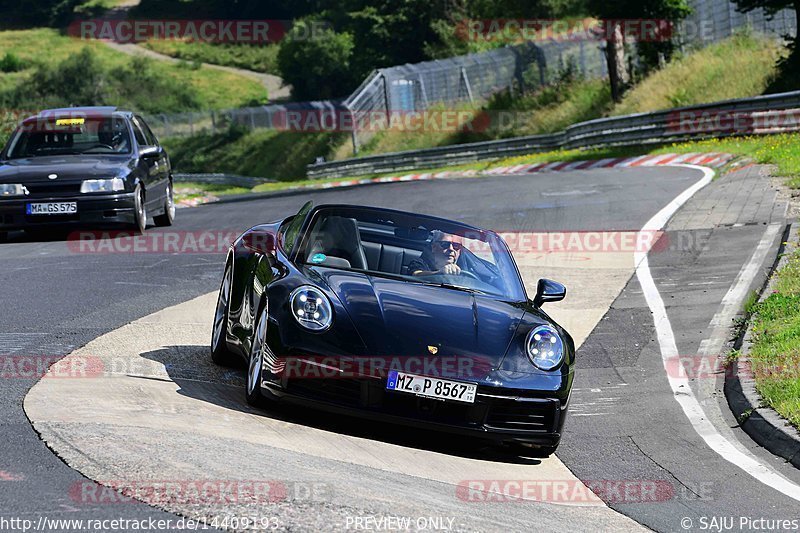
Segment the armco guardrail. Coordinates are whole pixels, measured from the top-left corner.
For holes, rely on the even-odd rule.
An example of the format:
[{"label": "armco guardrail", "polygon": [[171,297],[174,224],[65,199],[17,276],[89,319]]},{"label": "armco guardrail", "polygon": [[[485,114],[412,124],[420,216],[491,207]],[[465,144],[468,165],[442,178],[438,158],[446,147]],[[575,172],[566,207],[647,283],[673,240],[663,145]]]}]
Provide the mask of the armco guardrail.
[{"label": "armco guardrail", "polygon": [[654,112],[599,119],[576,124],[559,133],[448,146],[412,151],[385,154],[310,165],[307,171],[310,178],[353,176],[448,166],[504,157],[561,149],[579,149],[640,144],[649,144],[738,135],[770,134],[783,132],[800,131],[800,91],[732,100]]}]

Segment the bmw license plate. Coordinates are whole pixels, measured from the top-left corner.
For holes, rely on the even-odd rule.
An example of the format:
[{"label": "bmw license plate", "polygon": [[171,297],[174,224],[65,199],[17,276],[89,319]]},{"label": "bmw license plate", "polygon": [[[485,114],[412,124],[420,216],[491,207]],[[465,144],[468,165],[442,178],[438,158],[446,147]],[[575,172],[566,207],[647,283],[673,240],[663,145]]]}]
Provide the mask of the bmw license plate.
[{"label": "bmw license plate", "polygon": [[53,202],[51,203],[31,203],[27,204],[26,214],[30,215],[52,215],[73,214],[77,213],[77,202]]},{"label": "bmw license plate", "polygon": [[477,389],[476,385],[416,375],[390,370],[387,382],[386,389],[431,398],[456,401],[467,403],[474,403]]}]

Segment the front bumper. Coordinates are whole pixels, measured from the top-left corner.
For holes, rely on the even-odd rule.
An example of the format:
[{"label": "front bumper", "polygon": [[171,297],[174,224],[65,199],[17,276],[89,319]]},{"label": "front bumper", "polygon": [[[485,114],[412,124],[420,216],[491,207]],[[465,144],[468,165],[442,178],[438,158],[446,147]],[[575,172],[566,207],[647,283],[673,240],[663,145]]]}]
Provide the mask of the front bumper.
[{"label": "front bumper", "polygon": [[[70,196],[34,197],[0,199],[0,231],[6,231],[30,228],[54,226],[96,227],[126,225],[134,223],[135,217],[135,192],[125,193]],[[26,211],[28,203],[49,203],[52,202],[77,202],[77,213],[73,214],[45,215],[28,215]]]},{"label": "front bumper", "polygon": [[[476,401],[472,404],[437,400],[386,390],[386,378],[351,378],[262,380],[262,391],[275,400],[369,419],[482,438],[498,442],[524,443],[539,446],[557,446],[560,440],[567,411],[572,378],[561,391],[547,391],[478,385]],[[263,372],[261,378],[271,376],[270,372]]]}]

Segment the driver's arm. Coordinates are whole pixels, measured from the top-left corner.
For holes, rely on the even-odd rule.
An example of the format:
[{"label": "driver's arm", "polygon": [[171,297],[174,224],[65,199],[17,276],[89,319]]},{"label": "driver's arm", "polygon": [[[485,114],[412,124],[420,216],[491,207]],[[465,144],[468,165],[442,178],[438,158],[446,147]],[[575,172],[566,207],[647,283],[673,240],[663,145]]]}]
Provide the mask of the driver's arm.
[{"label": "driver's arm", "polygon": [[461,269],[458,265],[452,264],[447,264],[442,269],[433,271],[421,270],[416,270],[412,272],[412,276],[444,275],[457,275],[461,273]]}]

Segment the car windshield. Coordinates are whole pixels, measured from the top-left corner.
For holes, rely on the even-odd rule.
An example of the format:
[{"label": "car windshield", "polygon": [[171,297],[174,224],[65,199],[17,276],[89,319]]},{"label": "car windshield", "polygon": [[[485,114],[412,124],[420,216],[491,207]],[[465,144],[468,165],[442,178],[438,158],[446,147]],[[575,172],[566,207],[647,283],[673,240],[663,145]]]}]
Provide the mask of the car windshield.
[{"label": "car windshield", "polygon": [[91,154],[124,154],[130,152],[131,144],[127,125],[124,119],[120,117],[103,116],[103,117],[37,118],[26,120],[15,132],[10,142],[7,155],[8,159],[58,155]]},{"label": "car windshield", "polygon": [[301,242],[297,257],[297,263],[339,269],[361,271],[372,275],[478,293],[504,297],[517,301],[525,300],[525,292],[513,261],[503,240],[493,232],[485,231],[431,217],[389,211],[339,207],[321,209],[312,215],[312,220]]}]

